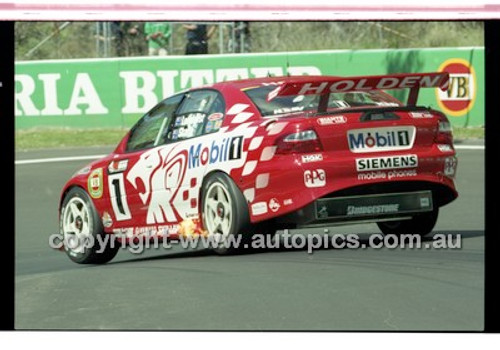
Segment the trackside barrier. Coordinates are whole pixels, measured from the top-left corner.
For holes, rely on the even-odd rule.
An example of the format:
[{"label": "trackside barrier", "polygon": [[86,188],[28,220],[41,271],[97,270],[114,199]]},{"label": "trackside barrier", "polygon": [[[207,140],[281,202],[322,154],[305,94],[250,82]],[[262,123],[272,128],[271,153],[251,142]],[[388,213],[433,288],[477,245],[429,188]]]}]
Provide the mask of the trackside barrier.
[{"label": "trackside barrier", "polygon": [[[440,109],[448,116],[454,126],[484,126],[484,47],[464,47],[459,48],[378,50],[339,50],[278,53],[119,58],[107,59],[85,59],[15,62],[15,120],[16,130],[37,127],[64,127],[81,128],[128,127],[164,97],[185,89],[219,81],[275,75],[327,75],[350,76],[447,71],[451,75],[448,91],[437,89],[421,89],[418,104]],[[395,96],[406,101],[406,91],[397,91]]]}]

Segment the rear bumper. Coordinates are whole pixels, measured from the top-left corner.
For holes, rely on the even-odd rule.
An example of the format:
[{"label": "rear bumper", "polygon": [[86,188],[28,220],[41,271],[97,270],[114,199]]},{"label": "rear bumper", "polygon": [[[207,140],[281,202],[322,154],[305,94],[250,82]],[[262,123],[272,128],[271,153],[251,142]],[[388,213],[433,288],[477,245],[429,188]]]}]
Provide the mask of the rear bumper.
[{"label": "rear bumper", "polygon": [[431,211],[435,208],[434,204],[432,191],[428,190],[424,191],[418,191],[394,193],[378,194],[357,195],[333,197],[323,197],[296,211],[278,218],[278,223],[291,224],[302,226],[356,222],[368,222],[385,221],[393,219],[408,218],[416,214]]},{"label": "rear bumper", "polygon": [[[241,189],[244,194],[250,191],[252,196],[248,197],[250,217],[254,223],[271,219],[276,219],[301,210],[322,198],[331,198],[422,191],[431,191],[434,208],[443,206],[453,201],[458,195],[455,188],[454,177],[456,170],[456,158],[453,152],[443,154],[437,147],[429,149],[410,152],[418,156],[418,166],[412,168],[394,169],[371,171],[358,171],[356,167],[357,158],[351,155],[335,156],[327,152],[322,152],[320,161],[308,162],[303,162],[300,156],[292,157],[281,157],[275,161],[262,164],[256,171],[257,174],[266,174],[266,181],[262,186],[258,175],[247,183],[241,185]],[[396,153],[382,153],[379,157],[388,157]],[[407,155],[407,152],[399,152],[395,155]],[[447,168],[451,164],[452,172]]]}]

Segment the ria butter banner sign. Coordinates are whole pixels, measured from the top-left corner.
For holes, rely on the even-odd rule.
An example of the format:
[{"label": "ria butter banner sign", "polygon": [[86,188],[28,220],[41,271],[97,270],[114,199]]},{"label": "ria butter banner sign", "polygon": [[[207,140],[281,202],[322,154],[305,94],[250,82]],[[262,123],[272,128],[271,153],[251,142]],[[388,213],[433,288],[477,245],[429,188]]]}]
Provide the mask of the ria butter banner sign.
[{"label": "ria butter banner sign", "polygon": [[[15,119],[16,129],[36,127],[76,127],[80,128],[101,127],[128,127],[163,98],[185,89],[221,81],[258,77],[290,75],[328,75],[341,76],[380,75],[398,73],[415,73],[445,71],[450,73],[450,82],[448,90],[443,92],[438,89],[421,89],[418,104],[439,109],[449,116],[452,124],[456,126],[484,126],[484,48],[466,48],[375,50],[352,51],[346,50],[312,51],[282,53],[149,57],[36,61],[15,62]],[[395,91],[395,96],[405,102],[407,96],[406,92]]]}]

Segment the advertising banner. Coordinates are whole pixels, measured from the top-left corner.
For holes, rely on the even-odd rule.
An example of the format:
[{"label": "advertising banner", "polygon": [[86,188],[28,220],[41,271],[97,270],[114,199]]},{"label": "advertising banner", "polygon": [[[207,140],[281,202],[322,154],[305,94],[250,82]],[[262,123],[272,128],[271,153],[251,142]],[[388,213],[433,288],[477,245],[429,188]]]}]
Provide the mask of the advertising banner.
[{"label": "advertising banner", "polygon": [[[112,127],[128,127],[163,98],[185,89],[220,81],[258,77],[290,75],[326,75],[345,76],[446,71],[450,73],[450,82],[448,90],[443,92],[438,89],[421,89],[418,104],[439,109],[447,115],[454,126],[484,126],[484,47],[468,47],[462,48],[372,50],[340,50],[245,54],[181,56],[35,61],[15,62],[15,118],[16,130],[37,127],[101,128]],[[405,101],[406,91],[397,91],[395,96]]]}]

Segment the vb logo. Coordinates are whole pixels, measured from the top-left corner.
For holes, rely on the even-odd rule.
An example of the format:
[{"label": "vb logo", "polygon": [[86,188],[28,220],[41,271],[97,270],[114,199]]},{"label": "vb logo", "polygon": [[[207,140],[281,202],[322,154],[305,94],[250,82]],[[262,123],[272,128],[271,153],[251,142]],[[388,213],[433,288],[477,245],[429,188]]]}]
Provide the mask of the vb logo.
[{"label": "vb logo", "polygon": [[450,77],[449,87],[446,93],[448,100],[470,100],[472,90],[470,85],[472,81],[470,75],[466,74],[455,74]]},{"label": "vb logo", "polygon": [[474,70],[471,64],[467,60],[455,58],[447,60],[440,66],[439,71],[442,72],[448,72],[450,76],[449,84],[447,91],[441,91],[440,89],[436,89],[436,98],[441,109],[447,114],[453,116],[461,116],[470,111],[474,103],[476,92],[476,78]]}]

